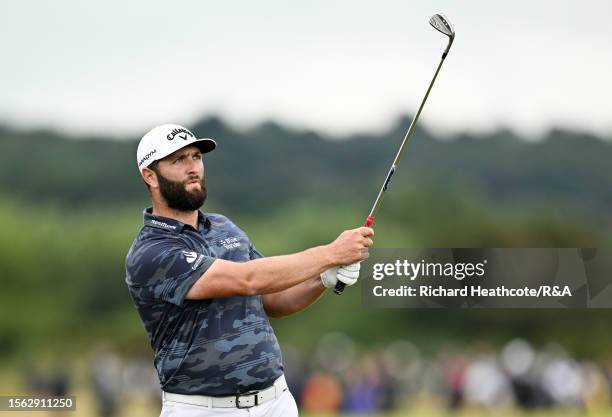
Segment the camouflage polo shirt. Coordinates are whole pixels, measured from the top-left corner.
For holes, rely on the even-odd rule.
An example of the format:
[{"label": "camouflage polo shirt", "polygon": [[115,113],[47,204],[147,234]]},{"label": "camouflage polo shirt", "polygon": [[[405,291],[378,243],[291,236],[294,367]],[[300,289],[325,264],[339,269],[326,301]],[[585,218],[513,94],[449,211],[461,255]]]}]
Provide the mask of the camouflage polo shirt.
[{"label": "camouflage polo shirt", "polygon": [[228,219],[220,214],[198,214],[199,230],[173,219],[152,215],[150,207],[144,211],[144,224],[134,241],[126,257],[126,281],[132,298],[149,337],[155,356],[154,362],[162,389],[167,392],[216,396],[225,396],[267,387],[283,373],[281,354],[277,340],[264,310],[261,295],[197,300],[185,300],[185,296],[193,284],[212,265],[216,258],[239,262],[243,262],[262,257],[249,240],[246,234]]}]

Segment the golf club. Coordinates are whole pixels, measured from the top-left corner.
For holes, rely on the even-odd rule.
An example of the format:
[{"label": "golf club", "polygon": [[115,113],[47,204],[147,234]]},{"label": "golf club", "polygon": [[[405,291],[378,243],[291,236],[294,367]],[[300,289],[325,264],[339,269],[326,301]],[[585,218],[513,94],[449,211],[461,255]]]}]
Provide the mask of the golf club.
[{"label": "golf club", "polygon": [[[374,222],[376,214],[382,202],[385,192],[389,186],[390,181],[400,162],[409,138],[412,133],[437,76],[454,40],[455,34],[454,30],[446,18],[440,14],[436,14],[431,17],[429,22],[435,29],[449,37],[447,46],[443,53],[439,64],[431,81],[424,97],[408,129],[380,190],[372,208],[363,225],[370,228]],[[344,282],[338,281],[333,291],[339,295],[343,293],[345,286]]]}]

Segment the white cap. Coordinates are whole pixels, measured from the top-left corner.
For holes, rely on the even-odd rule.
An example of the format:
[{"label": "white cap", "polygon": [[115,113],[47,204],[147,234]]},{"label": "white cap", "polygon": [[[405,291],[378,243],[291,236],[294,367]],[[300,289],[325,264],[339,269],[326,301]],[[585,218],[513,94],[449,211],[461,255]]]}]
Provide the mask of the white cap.
[{"label": "white cap", "polygon": [[206,153],[215,149],[216,143],[213,139],[205,138],[199,139],[190,131],[184,127],[176,124],[163,124],[152,129],[143,136],[138,145],[137,152],[137,162],[140,172],[144,168],[186,146],[193,145],[198,147],[202,153]]}]

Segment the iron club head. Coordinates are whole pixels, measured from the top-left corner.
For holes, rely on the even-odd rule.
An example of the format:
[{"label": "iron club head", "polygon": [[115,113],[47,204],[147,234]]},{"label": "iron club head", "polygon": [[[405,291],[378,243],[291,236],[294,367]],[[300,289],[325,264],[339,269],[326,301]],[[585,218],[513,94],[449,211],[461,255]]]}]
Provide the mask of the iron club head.
[{"label": "iron club head", "polygon": [[448,20],[444,15],[440,14],[434,14],[429,21],[430,25],[440,32],[444,34],[449,37],[449,41],[447,47],[444,52],[442,58],[445,58],[449,51],[455,36],[455,32],[453,28]]},{"label": "iron club head", "polygon": [[446,17],[441,14],[434,14],[429,21],[430,25],[440,32],[452,38],[455,36],[455,32],[450,23],[446,18]]}]

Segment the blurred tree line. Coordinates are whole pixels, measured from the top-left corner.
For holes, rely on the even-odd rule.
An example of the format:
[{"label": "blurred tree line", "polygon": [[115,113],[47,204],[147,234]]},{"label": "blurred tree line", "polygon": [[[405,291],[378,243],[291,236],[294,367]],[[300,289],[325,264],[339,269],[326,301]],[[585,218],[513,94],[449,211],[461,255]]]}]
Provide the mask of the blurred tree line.
[{"label": "blurred tree line", "polygon": [[[589,215],[591,221],[605,221],[612,207],[612,177],[609,173],[612,159],[612,143],[587,134],[555,130],[534,142],[522,140],[506,129],[486,135],[474,136],[462,134],[440,140],[418,127],[411,140],[400,169],[394,178],[394,193],[409,186],[424,189],[435,189],[438,193],[463,192],[509,207],[525,208],[539,206],[555,214]],[[217,151],[206,156],[208,187],[215,202],[238,213],[269,213],[299,199],[317,200],[356,201],[368,205],[374,197],[410,121],[410,117],[401,117],[390,130],[377,135],[354,135],[335,140],[311,131],[296,131],[268,122],[246,131],[235,130],[217,118],[207,118],[193,125],[195,135],[216,138],[219,144]],[[22,132],[0,127],[0,140],[3,146],[0,156],[0,191],[36,204],[52,202],[71,207],[141,203],[148,197],[136,169],[135,156],[138,138],[111,141],[104,138],[70,138],[48,131]]]},{"label": "blurred tree line", "polygon": [[[0,127],[0,217],[2,228],[0,235],[0,356],[10,357],[45,352],[77,352],[100,340],[113,340],[124,349],[148,352],[147,342],[124,283],[124,256],[141,224],[141,212],[149,200],[136,166],[137,138],[118,140],[68,137],[48,131],[21,131]],[[417,129],[376,223],[376,247],[586,247],[610,245],[612,184],[609,168],[612,158],[612,143],[586,134],[556,130],[534,142],[525,141],[506,130],[476,137],[463,134],[441,140],[422,129]],[[388,131],[378,135],[358,135],[334,140],[311,131],[295,131],[270,122],[246,131],[235,130],[217,118],[207,118],[193,125],[196,135],[216,138],[220,147],[205,158],[209,197],[204,210],[223,212],[244,228],[261,251],[268,255],[287,253],[331,241],[341,230],[362,224],[411,118],[403,117]],[[602,330],[612,317],[607,311],[506,311],[362,310],[358,290],[351,289],[342,299],[327,295],[318,305],[297,316],[274,323],[280,338],[309,349],[317,334],[340,329],[366,345],[404,337],[433,349],[448,340],[465,341],[477,337],[497,343],[520,334],[536,342],[561,341],[581,355],[605,355],[608,337]],[[600,336],[597,341],[586,336],[595,330]]]}]

